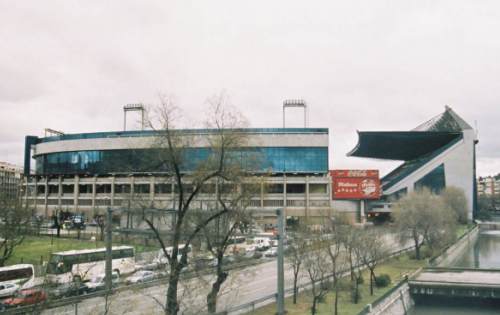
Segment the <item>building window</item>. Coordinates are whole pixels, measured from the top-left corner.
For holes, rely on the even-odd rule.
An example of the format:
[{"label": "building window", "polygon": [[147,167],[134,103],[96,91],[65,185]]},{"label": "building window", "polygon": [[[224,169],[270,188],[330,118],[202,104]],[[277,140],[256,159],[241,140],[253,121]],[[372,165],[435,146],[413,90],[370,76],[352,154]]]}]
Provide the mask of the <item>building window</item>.
[{"label": "building window", "polygon": [[269,194],[280,194],[284,192],[284,185],[282,184],[267,184],[269,185],[265,185],[265,192]]},{"label": "building window", "polygon": [[326,194],[327,192],[327,184],[309,184],[309,193],[312,194]]},{"label": "building window", "polygon": [[73,194],[74,192],[74,185],[62,185],[63,194]]},{"label": "building window", "polygon": [[129,194],[131,191],[131,185],[129,184],[115,184],[115,194]]},{"label": "building window", "polygon": [[[192,193],[194,188],[193,189],[193,185],[189,184],[184,184],[182,185],[184,194],[188,194]],[[178,185],[175,185],[175,193],[179,193],[179,190]]]},{"label": "building window", "polygon": [[139,194],[149,194],[150,192],[150,184],[134,184],[134,193]]},{"label": "building window", "polygon": [[80,184],[79,187],[79,193],[82,194],[92,194],[92,185],[90,184]]},{"label": "building window", "polygon": [[57,185],[49,185],[48,187],[48,191],[49,195],[52,194],[58,194],[59,192],[59,186]]},{"label": "building window", "polygon": [[201,193],[206,194],[215,194],[215,184],[205,184],[201,187],[200,191]]},{"label": "building window", "polygon": [[96,193],[99,194],[110,194],[111,192],[111,184],[96,184]]},{"label": "building window", "polygon": [[286,186],[286,190],[287,194],[304,194],[306,189],[306,188],[305,184],[287,184]]},{"label": "building window", "polygon": [[37,194],[45,194],[45,192],[46,186],[44,185],[37,185]]},{"label": "building window", "polygon": [[172,185],[170,184],[154,184],[155,194],[168,194],[172,192]]}]

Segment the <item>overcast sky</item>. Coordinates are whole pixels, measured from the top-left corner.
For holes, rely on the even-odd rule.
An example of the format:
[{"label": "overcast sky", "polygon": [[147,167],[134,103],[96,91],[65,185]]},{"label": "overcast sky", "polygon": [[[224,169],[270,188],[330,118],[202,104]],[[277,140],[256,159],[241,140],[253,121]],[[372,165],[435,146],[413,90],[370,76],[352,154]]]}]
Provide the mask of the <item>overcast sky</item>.
[{"label": "overcast sky", "polygon": [[[345,157],[357,142],[356,130],[408,130],[445,110],[443,105],[449,105],[468,122],[479,126],[478,173],[483,175],[500,173],[500,145],[498,130],[500,107],[500,1],[423,0],[415,1],[273,1],[267,0],[185,1],[6,1],[0,1],[0,160],[22,165],[25,134],[42,136],[44,128],[48,127],[70,133],[118,130],[122,129],[122,106],[128,103],[156,103],[158,93],[173,95],[188,117],[199,120],[206,98],[225,90],[234,105],[248,118],[252,127],[281,127],[281,103],[286,98],[303,98],[309,103],[309,126],[330,128],[330,168],[379,168],[384,174],[399,163]],[[290,112],[287,126],[301,126],[301,112]]]}]

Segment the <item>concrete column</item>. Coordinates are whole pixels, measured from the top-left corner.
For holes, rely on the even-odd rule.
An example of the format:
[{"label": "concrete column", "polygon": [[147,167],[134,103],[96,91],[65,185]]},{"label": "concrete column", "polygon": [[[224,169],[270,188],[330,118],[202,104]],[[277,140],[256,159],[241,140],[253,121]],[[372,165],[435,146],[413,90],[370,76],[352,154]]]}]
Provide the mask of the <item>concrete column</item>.
[{"label": "concrete column", "polygon": [[360,200],[360,218],[359,223],[364,223],[366,222],[365,207],[365,200]]},{"label": "concrete column", "polygon": [[34,176],[35,187],[34,196],[35,196],[34,203],[34,208],[37,209],[38,193],[38,188],[37,190],[38,184],[38,177],[36,176]]},{"label": "concrete column", "polygon": [[60,175],[58,178],[58,205],[60,209],[62,205],[62,200],[61,202],[62,196],[62,178]]},{"label": "concrete column", "polygon": [[287,205],[287,178],[285,173],[283,176],[283,209],[285,209]]},{"label": "concrete column", "polygon": [[115,192],[115,178],[117,178],[113,175],[111,178],[111,197],[110,202],[111,206],[114,206]]},{"label": "concrete column", "polygon": [[45,216],[48,217],[48,179],[49,181],[48,177],[45,177],[45,185],[44,202],[44,208]]},{"label": "concrete column", "polygon": [[97,177],[95,176],[93,177],[92,188],[92,207],[94,210],[95,212],[96,202],[96,187]]},{"label": "concrete column", "polygon": [[310,198],[309,193],[309,177],[310,176],[306,175],[305,182],[306,186],[305,197],[305,212],[304,214],[306,218],[308,217],[309,203]]},{"label": "concrete column", "polygon": [[153,202],[155,196],[155,192],[154,188],[155,184],[155,176],[151,176],[150,179],[150,201]]},{"label": "concrete column", "polygon": [[79,201],[79,177],[80,176],[76,175],[74,177],[74,211],[75,213],[78,212],[78,208],[79,204],[78,199]]},{"label": "concrete column", "polygon": [[264,180],[265,179],[261,178],[260,192],[261,208],[265,207],[264,206]]}]

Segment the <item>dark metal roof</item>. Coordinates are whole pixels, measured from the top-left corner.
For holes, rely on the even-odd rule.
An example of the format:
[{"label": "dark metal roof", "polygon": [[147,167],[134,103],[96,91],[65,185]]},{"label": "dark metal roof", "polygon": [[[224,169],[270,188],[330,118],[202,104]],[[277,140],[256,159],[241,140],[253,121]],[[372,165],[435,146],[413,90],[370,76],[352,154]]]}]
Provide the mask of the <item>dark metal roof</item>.
[{"label": "dark metal roof", "polygon": [[410,161],[429,154],[441,148],[461,136],[461,132],[420,131],[372,132],[358,132],[358,143],[354,149],[348,153],[348,156],[364,157],[382,159]]}]

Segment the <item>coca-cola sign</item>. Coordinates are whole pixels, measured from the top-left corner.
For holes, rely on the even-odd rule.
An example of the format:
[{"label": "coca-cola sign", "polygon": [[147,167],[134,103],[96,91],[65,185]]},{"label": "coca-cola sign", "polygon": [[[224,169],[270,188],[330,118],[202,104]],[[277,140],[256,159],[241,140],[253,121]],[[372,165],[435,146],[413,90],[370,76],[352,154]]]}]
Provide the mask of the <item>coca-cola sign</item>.
[{"label": "coca-cola sign", "polygon": [[333,199],[379,199],[381,195],[379,174],[378,170],[332,170],[330,173],[333,183]]}]

